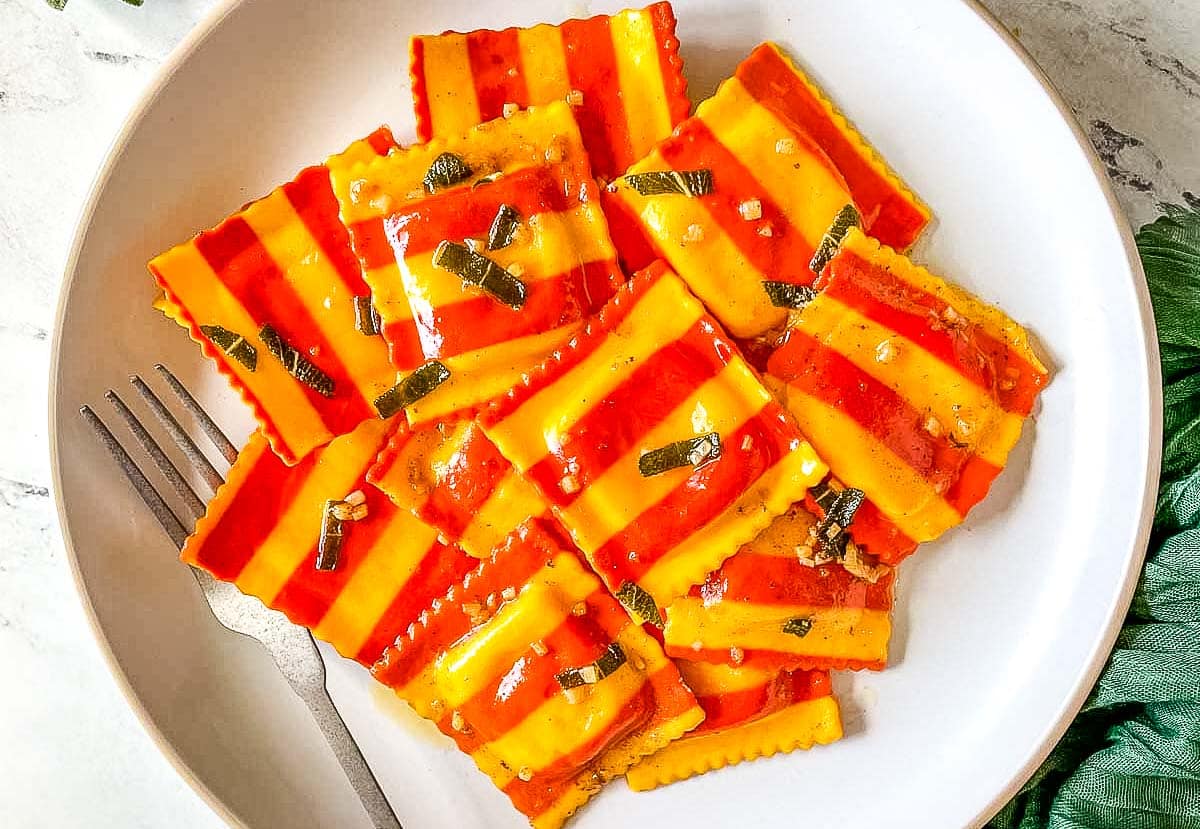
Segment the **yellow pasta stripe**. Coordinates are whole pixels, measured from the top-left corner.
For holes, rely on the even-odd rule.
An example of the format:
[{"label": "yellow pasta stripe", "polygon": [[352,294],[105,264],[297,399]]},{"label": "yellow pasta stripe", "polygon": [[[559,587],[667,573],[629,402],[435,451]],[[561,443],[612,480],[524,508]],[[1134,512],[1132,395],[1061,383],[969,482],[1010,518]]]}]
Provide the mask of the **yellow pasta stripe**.
[{"label": "yellow pasta stripe", "polygon": [[930,540],[962,521],[961,517],[915,471],[851,418],[791,385],[786,390],[788,408],[805,424],[816,449],[838,473],[845,484],[872,493],[872,500],[907,536],[919,542]]},{"label": "yellow pasta stripe", "polygon": [[432,118],[444,134],[455,134],[466,130],[480,122],[481,116],[472,76],[466,35],[449,33],[440,37],[424,39],[423,44],[427,61],[432,65],[439,67],[439,72],[425,75],[425,81]]},{"label": "yellow pasta stripe", "polygon": [[270,604],[296,568],[312,550],[313,540],[318,537],[325,503],[328,499],[341,497],[352,490],[363,472],[377,453],[381,434],[387,427],[386,421],[369,421],[347,437],[338,456],[340,463],[319,463],[304,481],[286,510],[282,512],[276,524],[238,576],[236,583],[243,592],[257,596]]},{"label": "yellow pasta stripe", "polygon": [[[663,635],[669,647],[686,648],[699,641],[707,649],[722,650],[734,647],[774,651],[814,657],[831,657],[839,660],[886,661],[891,625],[888,611],[861,608],[784,606],[726,601],[705,608],[701,599],[688,597],[672,603]],[[812,619],[812,629],[801,638],[783,631],[784,623],[797,616]]]},{"label": "yellow pasta stripe", "polygon": [[670,107],[662,82],[662,74],[653,22],[649,13],[643,10],[630,10],[613,16],[609,23],[630,142],[634,155],[639,157],[652,148],[657,141],[670,133],[673,127],[670,115]]},{"label": "yellow pasta stripe", "polygon": [[843,734],[838,705],[832,696],[797,703],[754,722],[726,730],[692,736],[671,744],[628,770],[626,780],[633,791],[644,791],[733,764],[837,741]]}]

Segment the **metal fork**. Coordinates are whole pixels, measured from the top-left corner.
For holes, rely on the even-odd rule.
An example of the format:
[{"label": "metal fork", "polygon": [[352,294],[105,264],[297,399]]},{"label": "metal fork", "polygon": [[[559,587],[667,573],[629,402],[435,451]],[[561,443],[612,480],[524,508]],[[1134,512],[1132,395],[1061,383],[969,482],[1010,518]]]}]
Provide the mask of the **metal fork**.
[{"label": "metal fork", "polygon": [[[401,829],[399,821],[325,688],[326,669],[309,631],[237,589],[235,585],[217,580],[204,570],[191,568],[215,617],[226,628],[259,641],[271,655],[282,674],[309,709],[358,795],[376,829]],[[105,397],[190,514],[187,523],[178,516],[110,430],[90,406],[83,405],[79,411],[171,540],[181,550],[195,522],[204,514],[205,505],[182,474],[119,395],[110,388]],[[213,494],[224,478],[201,451],[169,409],[142,378],[134,374],[129,380],[143,402]],[[228,462],[234,463],[238,453],[235,446],[171,371],[159,363],[155,368],[184,409]]]}]

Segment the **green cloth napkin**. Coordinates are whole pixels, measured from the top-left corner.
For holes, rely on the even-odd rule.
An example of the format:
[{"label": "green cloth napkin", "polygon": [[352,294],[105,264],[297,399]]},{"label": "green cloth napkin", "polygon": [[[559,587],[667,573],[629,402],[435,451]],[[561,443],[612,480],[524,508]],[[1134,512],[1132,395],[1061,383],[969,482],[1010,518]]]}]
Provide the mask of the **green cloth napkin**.
[{"label": "green cloth napkin", "polygon": [[998,829],[1200,829],[1200,212],[1167,206],[1166,215],[1139,231],[1137,241],[1155,311],[1164,383],[1164,450],[1161,482],[1149,552],[1130,611],[1113,652],[1081,713],[1041,768],[1010,803],[987,826]]}]

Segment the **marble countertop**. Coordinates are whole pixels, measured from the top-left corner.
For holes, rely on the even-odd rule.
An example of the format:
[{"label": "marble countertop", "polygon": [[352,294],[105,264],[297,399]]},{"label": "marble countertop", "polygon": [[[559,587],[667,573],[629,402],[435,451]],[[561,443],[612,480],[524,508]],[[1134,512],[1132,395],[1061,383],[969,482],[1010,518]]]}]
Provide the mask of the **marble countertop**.
[{"label": "marble countertop", "polygon": [[[78,601],[58,533],[49,484],[45,401],[54,308],[75,220],[93,178],[123,120],[169,51],[213,4],[215,0],[151,0],[138,9],[113,0],[71,0],[64,12],[53,11],[44,0],[0,0],[0,355],[0,570],[0,661],[7,667],[0,689],[0,823],[14,827],[217,827],[222,825],[161,756],[130,711],[107,670]],[[1068,100],[1104,162],[1126,214],[1135,227],[1155,217],[1158,203],[1200,203],[1200,3],[1184,0],[984,0],[1037,59]]]}]

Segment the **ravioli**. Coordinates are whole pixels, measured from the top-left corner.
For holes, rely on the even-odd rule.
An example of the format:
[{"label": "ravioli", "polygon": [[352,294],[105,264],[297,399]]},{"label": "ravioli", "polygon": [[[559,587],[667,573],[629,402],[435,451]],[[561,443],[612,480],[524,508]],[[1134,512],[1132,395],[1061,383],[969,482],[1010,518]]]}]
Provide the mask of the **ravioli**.
[{"label": "ravioli", "polygon": [[676,22],[670,3],[659,2],[642,9],[525,28],[418,36],[410,40],[411,70],[418,136],[422,141],[457,134],[474,125],[510,114],[517,108],[570,100],[597,175],[610,180],[644,155],[686,117],[690,108],[675,31]]},{"label": "ravioli", "polygon": [[453,188],[398,205],[383,217],[383,230],[395,268],[382,266],[384,251],[369,262],[371,287],[378,297],[391,297],[402,291],[417,331],[424,362],[437,361],[447,375],[438,386],[406,407],[413,424],[470,412],[518,382],[525,373],[578,331],[584,319],[598,310],[624,281],[596,197],[596,186],[585,163],[577,162],[524,167],[483,185]]},{"label": "ravioli", "polygon": [[635,761],[658,750],[701,722],[704,713],[657,642],[632,620],[553,528],[531,521],[433,608],[432,612],[388,650],[373,670],[375,675],[447,734],[539,829],[557,828],[610,779],[621,776]]},{"label": "ravioli", "polygon": [[[395,505],[365,482],[365,474],[383,444],[390,424],[371,418],[290,468],[271,452],[264,437],[253,434],[183,548],[182,561],[205,570],[288,616],[294,622],[311,628],[315,636],[332,644],[341,654],[370,667],[433,600],[459,581],[477,563],[454,545],[439,542],[437,531]],[[330,570],[316,569],[328,501],[341,501],[357,491],[361,494],[366,515],[343,523],[336,565]]]},{"label": "ravioli", "polygon": [[502,453],[539,490],[607,586],[615,592],[630,581],[661,607],[684,593],[820,481],[827,469],[715,322],[672,271],[661,263],[637,274],[584,330],[522,383],[482,413],[478,421]]},{"label": "ravioli", "polygon": [[[865,492],[883,514],[914,542],[929,541],[962,521],[968,510],[982,499],[1001,470],[1049,374],[1032,349],[1025,331],[1007,316],[859,232],[852,231],[821,277],[821,292],[798,315],[783,344],[768,362],[768,372],[780,385],[789,410],[840,481]],[[886,564],[897,558],[880,552]]]},{"label": "ravioli", "polygon": [[330,186],[330,167],[385,155],[396,147],[389,130],[382,128],[323,165],[305,169],[295,179],[240,210],[215,227],[151,260],[148,267],[165,296],[158,306],[189,333],[252,409],[271,447],[286,463],[294,464],[316,448],[351,430],[372,413],[371,401],[396,381],[383,340],[356,329],[356,300],[369,300],[370,293],[353,253]]}]

